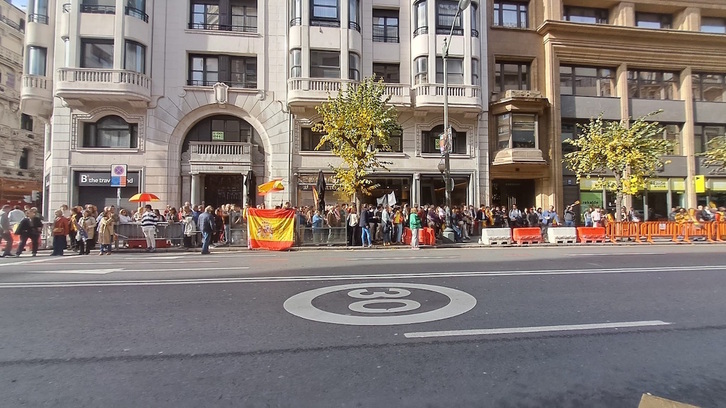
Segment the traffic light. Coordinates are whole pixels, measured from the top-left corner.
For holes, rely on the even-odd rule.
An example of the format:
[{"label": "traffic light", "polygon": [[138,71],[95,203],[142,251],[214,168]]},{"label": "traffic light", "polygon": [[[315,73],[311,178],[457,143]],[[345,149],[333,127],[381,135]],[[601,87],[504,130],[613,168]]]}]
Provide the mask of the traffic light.
[{"label": "traffic light", "polygon": [[40,200],[40,192],[36,190],[33,190],[31,193],[31,198],[32,202],[36,202]]}]

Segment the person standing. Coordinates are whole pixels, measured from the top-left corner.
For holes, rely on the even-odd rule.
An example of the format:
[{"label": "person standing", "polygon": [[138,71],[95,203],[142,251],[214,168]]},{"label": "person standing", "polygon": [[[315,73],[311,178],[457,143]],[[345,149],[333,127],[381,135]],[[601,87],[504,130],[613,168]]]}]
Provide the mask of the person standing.
[{"label": "person standing", "polygon": [[401,210],[398,206],[393,217],[393,221],[395,232],[395,244],[402,244],[403,222],[403,215]]},{"label": "person standing", "polygon": [[156,242],[155,236],[156,230],[156,226],[158,222],[158,218],[156,214],[153,210],[151,205],[147,204],[145,207],[145,211],[141,218],[141,225],[142,231],[146,239],[146,252],[156,252]]},{"label": "person standing", "polygon": [[212,237],[215,231],[214,210],[213,206],[207,206],[204,210],[204,212],[199,215],[198,220],[198,229],[202,235],[202,247],[201,254],[210,254],[209,248],[211,243]]},{"label": "person standing", "polygon": [[80,227],[79,231],[85,231],[86,238],[79,241],[79,254],[84,255],[89,255],[92,248],[94,247],[95,243],[96,233],[95,235],[96,227],[96,223],[95,219],[92,215],[90,210],[84,210],[83,215],[79,222]]},{"label": "person standing", "polygon": [[421,220],[418,214],[418,207],[415,203],[409,217],[409,227],[411,230],[411,248],[415,250],[419,250],[419,232],[421,228]]},{"label": "person standing", "polygon": [[370,216],[370,212],[368,211],[367,204],[363,204],[361,209],[359,225],[361,229],[361,241],[362,247],[372,247],[369,222],[372,217]]},{"label": "person standing", "polygon": [[100,245],[100,250],[99,255],[110,254],[111,252],[111,246],[113,241],[116,236],[115,229],[115,223],[113,219],[112,213],[109,211],[105,211],[102,215],[99,223],[98,224],[98,241]]},{"label": "person standing", "polygon": [[15,256],[19,257],[24,250],[27,240],[31,238],[31,244],[32,256],[36,256],[37,254],[39,239],[39,235],[33,227],[31,218],[34,214],[33,210],[28,210],[25,217],[18,222],[15,233],[20,236],[20,241]]},{"label": "person standing", "polygon": [[59,209],[55,211],[55,218],[52,231],[53,235],[53,250],[50,256],[64,256],[64,250],[67,245],[67,237],[70,231],[68,218],[64,217],[63,210]]},{"label": "person standing", "polygon": [[11,232],[11,228],[9,218],[9,214],[11,211],[11,205],[4,205],[0,214],[0,244],[4,239],[5,243],[5,247],[0,257],[4,257],[11,254],[12,242],[13,240]]},{"label": "person standing", "polygon": [[392,215],[390,206],[386,205],[382,210],[380,220],[381,218],[382,230],[382,238],[384,246],[390,246],[391,244]]}]

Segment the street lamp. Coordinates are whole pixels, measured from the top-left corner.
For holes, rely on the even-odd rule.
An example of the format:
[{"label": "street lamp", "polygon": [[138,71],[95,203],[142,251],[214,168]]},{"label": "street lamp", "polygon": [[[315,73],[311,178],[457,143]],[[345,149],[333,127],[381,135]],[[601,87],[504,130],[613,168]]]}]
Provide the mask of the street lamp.
[{"label": "street lamp", "polygon": [[452,188],[452,183],[450,171],[450,151],[452,143],[452,135],[450,131],[448,112],[448,70],[447,63],[450,44],[457,19],[463,11],[469,7],[471,0],[459,0],[457,11],[452,22],[450,32],[447,39],[444,39],[443,54],[443,66],[444,116],[444,132],[443,137],[445,141],[443,154],[444,158],[445,196],[446,215],[445,218],[446,226],[443,235],[444,242],[455,242],[455,233],[451,224],[451,209],[452,205],[451,198]]}]

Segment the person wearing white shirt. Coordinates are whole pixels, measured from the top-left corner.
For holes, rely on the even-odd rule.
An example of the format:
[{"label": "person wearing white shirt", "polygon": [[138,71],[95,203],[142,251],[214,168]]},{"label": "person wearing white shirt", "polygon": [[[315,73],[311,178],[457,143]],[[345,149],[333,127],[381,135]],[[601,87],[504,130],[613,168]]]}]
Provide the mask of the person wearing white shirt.
[{"label": "person wearing white shirt", "polygon": [[21,210],[20,206],[16,205],[13,210],[11,210],[8,214],[8,218],[10,225],[11,229],[24,218],[25,218],[25,211]]}]

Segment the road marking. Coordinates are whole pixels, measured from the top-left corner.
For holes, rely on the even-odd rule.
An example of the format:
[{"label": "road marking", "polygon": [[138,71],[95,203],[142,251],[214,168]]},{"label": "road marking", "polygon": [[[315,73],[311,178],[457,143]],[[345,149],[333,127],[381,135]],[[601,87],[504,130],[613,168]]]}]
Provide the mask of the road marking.
[{"label": "road marking", "polygon": [[[283,306],[286,311],[300,318],[319,322],[345,325],[368,326],[410,324],[427,322],[446,319],[464,314],[476,306],[476,299],[468,293],[459,290],[446,287],[422,284],[400,283],[361,283],[324,287],[303,292],[290,297],[284,302]],[[363,315],[340,314],[321,309],[313,304],[314,300],[321,296],[342,291],[349,291],[348,296],[353,299],[364,299],[349,304],[345,308]],[[425,297],[425,291],[441,294],[449,298],[449,302],[441,308],[412,314],[394,315],[399,312],[407,312],[419,309],[422,305],[413,299],[404,299],[413,293],[406,289],[416,289],[417,298]],[[369,307],[374,304],[403,305],[398,307],[380,308]]]},{"label": "road marking", "polygon": [[392,260],[402,260],[407,261],[411,260],[434,259],[461,259],[457,256],[401,256],[395,257],[361,257],[351,258],[348,260],[357,261],[369,261]]},{"label": "road marking", "polygon": [[77,269],[78,270],[61,271],[55,270],[51,271],[47,270],[39,271],[23,271],[24,274],[53,274],[57,275],[66,274],[83,274],[100,275],[123,271],[123,269],[91,269],[87,270]]},{"label": "road marking", "polygon": [[[600,268],[560,270],[524,271],[500,271],[446,272],[394,274],[336,275],[323,275],[259,277],[184,279],[160,279],[138,280],[108,281],[25,282],[5,283],[0,283],[0,289],[15,288],[54,287],[128,286],[159,285],[229,284],[240,283],[305,282],[328,281],[416,279],[424,278],[428,279],[466,277],[538,276],[581,275],[684,272],[696,273],[708,271],[726,271],[726,265],[703,265],[695,266],[631,268],[605,269]],[[204,270],[249,269],[249,267],[218,268],[204,267]],[[162,271],[199,271],[201,268],[188,268],[186,269],[167,269]],[[151,273],[160,269],[150,269]]]},{"label": "road marking", "polygon": [[[36,270],[22,271],[23,274],[53,274],[57,275],[70,274],[105,274],[117,272],[142,272],[147,273],[168,272],[191,271],[200,271],[200,268],[185,268],[163,269],[159,268],[149,269],[138,269],[117,268],[113,269],[86,269],[64,270],[42,270],[34,271]],[[247,266],[229,267],[208,267],[204,266],[203,271],[222,270],[237,270],[248,269],[251,268]]]},{"label": "road marking", "polygon": [[671,325],[672,323],[655,320],[653,321],[642,321],[626,322],[604,323],[589,324],[569,325],[547,326],[523,327],[492,329],[480,329],[464,330],[442,331],[416,332],[404,333],[405,338],[432,338],[447,337],[470,336],[483,336],[492,335],[515,334],[573,331],[580,331],[604,329],[615,329],[628,328],[647,327]]}]

